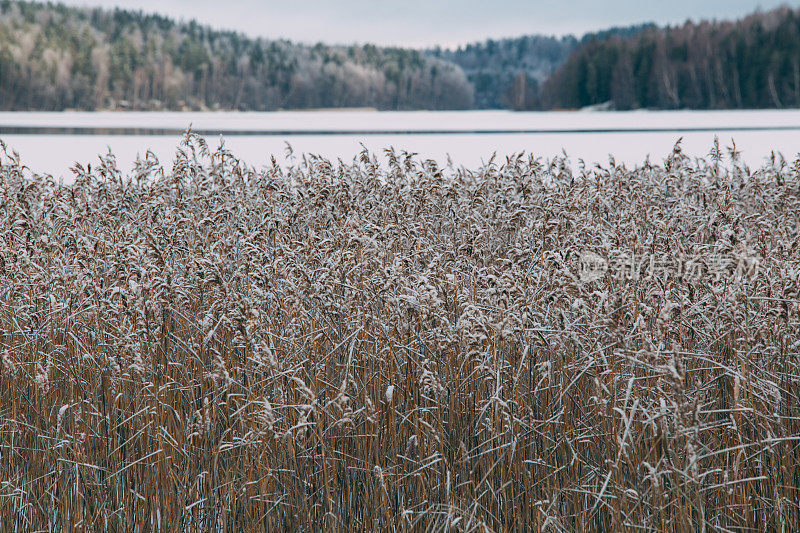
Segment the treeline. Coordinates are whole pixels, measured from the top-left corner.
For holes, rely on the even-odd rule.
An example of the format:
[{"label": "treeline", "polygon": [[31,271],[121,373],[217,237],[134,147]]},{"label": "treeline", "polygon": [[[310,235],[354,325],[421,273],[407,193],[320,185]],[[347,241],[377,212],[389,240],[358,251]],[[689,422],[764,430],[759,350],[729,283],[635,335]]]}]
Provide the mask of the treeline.
[{"label": "treeline", "polygon": [[533,35],[522,37],[471,43],[454,50],[443,50],[439,48],[428,51],[431,56],[449,61],[461,67],[474,88],[475,98],[475,107],[483,109],[488,108],[518,108],[526,106],[526,101],[538,94],[539,85],[550,76],[555,69],[565,62],[572,51],[578,46],[579,40],[572,35],[561,37]]},{"label": "treeline", "polygon": [[599,32],[586,34],[580,39],[572,35],[558,37],[554,36],[534,35],[467,44],[455,50],[432,49],[428,52],[432,57],[444,59],[461,67],[474,87],[476,108],[498,108],[527,109],[541,107],[540,90],[543,83],[569,58],[571,53],[582,45],[615,37],[627,38],[656,27],[651,23],[623,27],[614,27]]},{"label": "treeline", "polygon": [[550,108],[577,108],[609,102],[615,109],[650,108],[675,109],[778,108],[800,106],[800,11],[784,7],[764,13],[757,13],[735,22],[717,22],[687,23],[682,26],[662,29],[650,28],[628,38],[617,36],[592,39],[576,49],[569,58],[543,85],[538,101],[529,107]]},{"label": "treeline", "polygon": [[195,23],[177,23],[168,18],[123,10],[79,9],[58,5],[4,0],[0,2],[0,110],[41,110],[125,108],[138,109],[218,109],[271,110],[283,108],[372,107],[383,109],[456,109],[473,107],[473,89],[461,68],[417,50],[364,46],[334,47],[322,45],[306,46],[286,41],[251,39],[234,32],[213,30]]},{"label": "treeline", "polygon": [[283,40],[252,39],[235,32],[214,30],[194,22],[179,23],[167,18],[135,11],[72,8],[57,4],[0,0],[0,110],[124,109],[222,109],[263,110],[350,107],[374,107],[380,109],[447,109],[492,108],[530,109],[579,108],[603,103],[616,109],[649,108],[731,108],[800,107],[800,10],[785,8],[755,14],[738,21],[689,23],[676,27],[659,28],[651,24],[611,29],[576,37],[531,36],[474,43],[452,50],[419,50],[362,46],[302,45]]}]

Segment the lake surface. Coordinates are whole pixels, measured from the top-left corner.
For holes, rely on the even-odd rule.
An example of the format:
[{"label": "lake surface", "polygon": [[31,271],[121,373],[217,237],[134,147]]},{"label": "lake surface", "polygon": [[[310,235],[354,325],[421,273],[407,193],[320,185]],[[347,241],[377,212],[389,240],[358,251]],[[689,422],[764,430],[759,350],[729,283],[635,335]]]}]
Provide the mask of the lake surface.
[{"label": "lake surface", "polygon": [[693,156],[706,156],[716,135],[724,148],[734,140],[744,159],[752,167],[759,167],[772,151],[781,152],[791,162],[800,151],[800,110],[744,111],[522,112],[495,111],[427,112],[316,111],[260,113],[215,112],[197,113],[159,112],[62,112],[58,113],[0,112],[0,139],[20,153],[22,160],[33,172],[46,173],[71,181],[70,166],[97,162],[98,154],[113,151],[122,170],[129,171],[136,157],[151,149],[169,169],[182,133],[189,127],[206,137],[212,147],[217,147],[221,136],[234,154],[257,168],[268,164],[271,156],[283,162],[287,141],[297,153],[311,153],[334,159],[351,160],[364,146],[379,153],[387,147],[414,152],[446,164],[448,154],[455,164],[475,168],[497,151],[498,157],[523,151],[547,158],[566,152],[575,165],[582,159],[588,164],[606,163],[610,154],[629,165],[641,164],[647,157],[659,163],[670,151],[677,139],[682,137],[685,152]]}]

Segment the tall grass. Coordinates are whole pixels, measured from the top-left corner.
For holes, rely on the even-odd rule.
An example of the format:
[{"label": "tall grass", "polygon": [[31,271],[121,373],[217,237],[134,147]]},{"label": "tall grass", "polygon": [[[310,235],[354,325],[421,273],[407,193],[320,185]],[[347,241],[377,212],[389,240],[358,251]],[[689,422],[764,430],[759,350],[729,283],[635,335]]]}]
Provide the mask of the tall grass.
[{"label": "tall grass", "polygon": [[[73,186],[30,175],[14,154],[3,155],[0,173],[0,521],[6,530],[96,531],[455,530],[471,531],[568,530],[792,530],[800,521],[800,165],[791,168],[778,157],[755,172],[715,147],[708,161],[688,159],[677,146],[664,162],[630,169],[615,163],[574,172],[565,161],[518,156],[468,172],[389,151],[379,159],[366,152],[350,164],[309,157],[255,171],[221,148],[210,154],[202,139],[187,134],[169,173],[150,155],[128,176],[118,171],[110,155],[93,172],[76,165]],[[622,275],[610,269],[594,280],[581,278],[581,257],[590,252],[605,260],[626,256],[656,258]],[[738,269],[742,257],[757,258],[758,269]],[[668,266],[693,257],[691,272]],[[730,260],[721,272],[709,258]],[[645,272],[658,262],[664,272]]]}]

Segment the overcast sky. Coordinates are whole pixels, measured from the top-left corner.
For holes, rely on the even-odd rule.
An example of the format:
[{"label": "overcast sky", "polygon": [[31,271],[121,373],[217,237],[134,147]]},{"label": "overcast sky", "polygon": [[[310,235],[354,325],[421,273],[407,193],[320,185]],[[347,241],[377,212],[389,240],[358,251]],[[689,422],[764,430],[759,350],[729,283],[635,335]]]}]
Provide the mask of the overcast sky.
[{"label": "overcast sky", "polygon": [[321,41],[334,44],[367,42],[410,46],[453,45],[492,38],[541,33],[548,34],[582,33],[612,26],[654,21],[660,24],[680,23],[688,19],[725,19],[738,18],[759,8],[766,10],[784,4],[800,6],[800,0],[784,1],[763,0],[759,3],[748,0],[447,0],[223,0],[63,0],[66,4],[111,7],[116,6],[160,13],[184,20],[194,19],[221,29],[234,29],[252,36],[289,39],[309,43]]}]

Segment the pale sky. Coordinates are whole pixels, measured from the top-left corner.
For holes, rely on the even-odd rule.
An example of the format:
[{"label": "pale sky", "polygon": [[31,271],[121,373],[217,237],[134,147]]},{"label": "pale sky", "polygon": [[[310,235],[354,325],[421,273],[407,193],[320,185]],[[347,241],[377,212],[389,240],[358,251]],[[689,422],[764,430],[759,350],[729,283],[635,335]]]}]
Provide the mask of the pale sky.
[{"label": "pale sky", "polygon": [[529,34],[581,34],[587,31],[651,21],[661,24],[681,23],[688,19],[734,19],[759,9],[766,10],[785,4],[798,8],[800,1],[746,0],[576,0],[569,1],[547,0],[332,0],[224,0],[60,0],[67,4],[83,6],[121,7],[159,13],[181,20],[195,19],[219,29],[237,30],[249,35],[270,38],[284,38],[307,43],[324,42],[332,44],[363,43],[424,47],[438,44],[448,47],[489,38],[511,37]]}]

